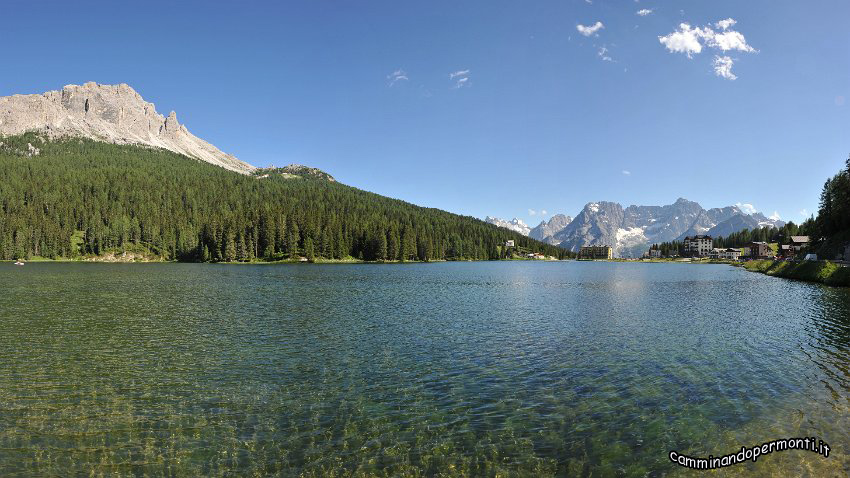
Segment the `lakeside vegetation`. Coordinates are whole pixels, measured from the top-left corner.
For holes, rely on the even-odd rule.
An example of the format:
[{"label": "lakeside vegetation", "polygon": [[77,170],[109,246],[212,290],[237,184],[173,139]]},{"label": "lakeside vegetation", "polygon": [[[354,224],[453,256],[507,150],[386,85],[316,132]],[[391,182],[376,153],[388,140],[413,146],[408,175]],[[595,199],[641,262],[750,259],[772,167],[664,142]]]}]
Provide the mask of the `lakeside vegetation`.
[{"label": "lakeside vegetation", "polygon": [[749,271],[760,272],[768,275],[811,282],[817,282],[832,286],[850,286],[850,267],[845,267],[829,261],[805,261],[799,262],[764,260],[743,262],[743,267]]},{"label": "lakeside vegetation", "polygon": [[[76,139],[45,141],[34,133],[2,138],[0,149],[0,260],[34,257],[84,259],[142,249],[142,255],[187,262],[284,261],[360,260],[371,261],[494,260],[514,257],[511,251],[500,246],[511,239],[520,249],[565,259],[572,253],[473,218],[415,205],[309,175],[294,180],[278,173],[262,179],[232,172],[164,150]],[[36,145],[41,153],[30,157],[28,144]]]},{"label": "lakeside vegetation", "polygon": [[[767,226],[751,230],[746,229],[723,236],[719,236],[712,239],[712,248],[735,248],[746,247],[755,242],[764,242],[769,244],[774,253],[778,252],[779,244],[788,242],[791,236],[807,235],[814,230],[814,219],[810,218],[798,225],[790,221],[780,228]],[[649,249],[661,251],[661,255],[667,257],[681,254],[683,244],[680,240],[653,244]]]},{"label": "lakeside vegetation", "polygon": [[832,258],[844,254],[846,245],[850,242],[850,157],[845,161],[845,167],[834,176],[826,181],[821,192],[818,214],[814,222],[815,226],[815,250],[822,258]]},{"label": "lakeside vegetation", "polygon": [[[842,258],[847,262],[847,252],[850,247],[850,157],[845,161],[845,168],[826,181],[822,190],[818,212],[816,218],[807,222],[806,232],[812,236],[812,242],[808,248],[801,252],[812,252],[822,259]],[[747,270],[764,273],[773,276],[821,283],[834,286],[850,286],[850,268],[828,260],[794,262],[765,260],[747,262],[743,265]]]}]

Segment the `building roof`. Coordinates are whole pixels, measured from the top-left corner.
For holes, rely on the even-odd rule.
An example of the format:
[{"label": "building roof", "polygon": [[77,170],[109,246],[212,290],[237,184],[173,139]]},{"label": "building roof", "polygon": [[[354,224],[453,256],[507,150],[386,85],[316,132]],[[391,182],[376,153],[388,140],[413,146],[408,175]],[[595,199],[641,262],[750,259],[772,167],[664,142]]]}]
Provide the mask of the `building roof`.
[{"label": "building roof", "polygon": [[792,246],[790,245],[782,245],[779,247],[783,250],[788,250],[792,249]]},{"label": "building roof", "polygon": [[808,243],[809,241],[809,236],[791,236],[791,241],[795,243]]}]

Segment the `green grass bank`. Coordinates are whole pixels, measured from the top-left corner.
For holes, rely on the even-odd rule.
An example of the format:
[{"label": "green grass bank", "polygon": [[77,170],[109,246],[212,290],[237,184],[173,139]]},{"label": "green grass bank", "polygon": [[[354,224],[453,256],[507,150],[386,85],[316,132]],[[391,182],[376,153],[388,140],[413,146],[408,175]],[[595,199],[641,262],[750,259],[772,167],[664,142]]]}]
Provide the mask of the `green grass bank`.
[{"label": "green grass bank", "polygon": [[759,272],[769,275],[779,277],[821,283],[832,286],[850,287],[850,267],[843,267],[836,263],[825,261],[815,261],[793,262],[765,260],[744,262],[743,267],[750,271]]}]

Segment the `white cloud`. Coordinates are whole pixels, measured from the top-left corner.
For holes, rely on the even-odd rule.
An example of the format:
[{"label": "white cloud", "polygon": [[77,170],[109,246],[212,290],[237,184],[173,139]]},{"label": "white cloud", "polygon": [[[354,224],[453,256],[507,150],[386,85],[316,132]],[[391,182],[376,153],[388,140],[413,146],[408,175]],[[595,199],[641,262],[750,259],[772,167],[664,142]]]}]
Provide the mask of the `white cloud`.
[{"label": "white cloud", "polygon": [[[685,53],[690,59],[695,54],[701,53],[704,47],[719,50],[723,52],[736,51],[751,53],[758,51],[748,44],[743,34],[730,28],[737,23],[734,19],[729,18],[715,23],[714,27],[720,29],[719,33],[710,26],[692,28],[688,23],[681,23],[677,30],[667,35],[658,37],[661,44],[665,46],[671,53]],[[714,70],[716,75],[726,79],[733,80],[737,78],[731,71],[734,62],[732,57],[725,56],[715,56],[713,63]]]},{"label": "white cloud", "polygon": [[460,70],[450,73],[448,77],[452,80],[455,80],[454,88],[461,88],[470,85],[469,81],[470,69]]},{"label": "white cloud", "polygon": [[528,209],[528,213],[530,216],[534,216],[536,215],[536,211],[533,209]]},{"label": "white cloud", "polygon": [[596,34],[600,30],[604,28],[602,21],[597,21],[596,23],[590,26],[586,26],[584,25],[578,24],[576,28],[577,28],[578,32],[585,36],[590,36]]},{"label": "white cloud", "polygon": [[737,21],[731,18],[727,18],[727,19],[719,21],[714,24],[716,29],[717,28],[722,30],[726,30],[737,23]]},{"label": "white cloud", "polygon": [[398,69],[386,77],[389,81],[389,86],[393,86],[396,82],[401,81],[406,81],[409,79],[404,70]]},{"label": "white cloud", "polygon": [[714,69],[716,75],[726,79],[733,80],[737,79],[737,76],[731,71],[734,62],[731,57],[727,56],[719,57],[721,56],[715,56],[713,61],[713,65]]},{"label": "white cloud", "polygon": [[603,46],[598,49],[598,56],[604,61],[613,61],[613,59],[608,55],[608,51],[607,47]]},{"label": "white cloud", "polygon": [[546,216],[547,214],[547,209],[546,211],[545,209],[540,211],[541,216]]},{"label": "white cloud", "polygon": [[809,217],[809,213],[806,208],[803,208],[803,209],[799,211],[799,214],[804,217],[806,218]]},{"label": "white cloud", "polygon": [[751,204],[738,202],[738,203],[734,204],[745,213],[748,214],[753,214],[757,211],[755,207]]},{"label": "white cloud", "polygon": [[641,9],[636,12],[637,15],[641,16],[645,16],[649,15],[653,13],[653,10],[651,9]]},{"label": "white cloud", "polygon": [[778,212],[779,211],[774,211],[772,215],[768,217],[770,219],[776,221],[781,220],[781,218]]},{"label": "white cloud", "polygon": [[746,52],[755,52],[756,50],[749,45],[747,43],[744,36],[740,32],[734,31],[726,31],[722,33],[716,33],[708,40],[708,45],[721,50],[724,51],[734,50]]},{"label": "white cloud", "polygon": [[620,172],[624,175],[629,176],[631,175],[631,172],[627,170],[623,170]]},{"label": "white cloud", "polygon": [[693,28],[687,23],[683,23],[679,25],[679,30],[673,32],[665,36],[658,37],[660,42],[671,52],[676,53],[685,53],[690,59],[693,54],[697,54],[701,52],[703,47],[701,41],[709,33],[700,28]]}]

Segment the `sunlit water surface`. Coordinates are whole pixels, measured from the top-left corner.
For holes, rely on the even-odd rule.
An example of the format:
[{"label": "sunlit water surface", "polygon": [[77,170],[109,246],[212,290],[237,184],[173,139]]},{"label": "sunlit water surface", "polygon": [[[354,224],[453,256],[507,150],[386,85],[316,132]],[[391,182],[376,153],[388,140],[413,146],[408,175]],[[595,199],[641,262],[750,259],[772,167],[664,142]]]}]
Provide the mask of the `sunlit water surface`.
[{"label": "sunlit water surface", "polygon": [[850,291],[768,277],[723,265],[597,263],[481,262],[395,265],[274,265],[240,266],[176,264],[0,264],[0,476],[148,475],[185,476],[674,476],[690,474],[669,461],[669,450],[700,456],[728,454],[775,438],[817,436],[833,447],[828,459],[808,451],[776,452],[751,463],[722,470],[720,476],[848,476],[850,464]]}]

